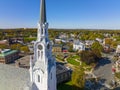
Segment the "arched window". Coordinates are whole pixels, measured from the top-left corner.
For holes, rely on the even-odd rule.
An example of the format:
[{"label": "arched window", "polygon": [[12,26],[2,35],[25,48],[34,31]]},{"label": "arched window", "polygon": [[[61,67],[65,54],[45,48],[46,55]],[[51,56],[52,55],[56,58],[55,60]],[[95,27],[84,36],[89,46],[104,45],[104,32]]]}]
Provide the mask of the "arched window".
[{"label": "arched window", "polygon": [[40,82],[40,75],[38,75],[38,82]]},{"label": "arched window", "polygon": [[40,56],[40,51],[38,51],[38,59]]},{"label": "arched window", "polygon": [[43,36],[43,29],[41,29],[41,33]]},{"label": "arched window", "polygon": [[43,57],[43,51],[41,51],[41,60]]}]

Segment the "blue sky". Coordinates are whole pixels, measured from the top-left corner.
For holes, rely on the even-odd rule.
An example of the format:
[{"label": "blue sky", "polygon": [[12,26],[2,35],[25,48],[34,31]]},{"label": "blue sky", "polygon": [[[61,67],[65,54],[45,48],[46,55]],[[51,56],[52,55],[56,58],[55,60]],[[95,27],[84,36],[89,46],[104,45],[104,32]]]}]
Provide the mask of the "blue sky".
[{"label": "blue sky", "polygon": [[[47,6],[47,20],[49,23],[49,28],[78,28],[83,29],[81,28],[87,29],[85,28],[92,29],[120,29],[120,0],[46,0]],[[41,0],[0,0],[0,28],[19,28],[24,27],[26,28],[37,27],[37,24],[39,20],[40,14],[39,15],[40,7],[39,9],[40,1]]]}]

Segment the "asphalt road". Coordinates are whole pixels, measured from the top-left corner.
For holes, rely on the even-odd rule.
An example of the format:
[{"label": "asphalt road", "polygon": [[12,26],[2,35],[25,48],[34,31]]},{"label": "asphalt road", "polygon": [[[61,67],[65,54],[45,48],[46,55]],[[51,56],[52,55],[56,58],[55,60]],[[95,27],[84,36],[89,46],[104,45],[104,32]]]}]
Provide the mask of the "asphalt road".
[{"label": "asphalt road", "polygon": [[112,55],[106,55],[106,58],[101,59],[98,64],[96,69],[94,71],[95,76],[99,77],[101,79],[101,83],[105,85],[106,86],[108,86],[110,83],[114,78],[113,79],[112,68],[113,63],[112,59]]}]

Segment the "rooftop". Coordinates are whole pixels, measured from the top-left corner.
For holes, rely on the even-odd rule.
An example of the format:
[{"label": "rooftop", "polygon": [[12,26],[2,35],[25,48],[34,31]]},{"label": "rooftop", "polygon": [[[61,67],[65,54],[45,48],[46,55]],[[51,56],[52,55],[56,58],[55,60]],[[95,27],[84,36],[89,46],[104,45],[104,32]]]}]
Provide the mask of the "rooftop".
[{"label": "rooftop", "polygon": [[0,64],[0,90],[23,90],[24,87],[27,87],[27,83],[29,82],[29,71],[25,69],[19,68],[15,68],[17,67],[2,64]]},{"label": "rooftop", "polygon": [[[29,71],[28,69],[18,68],[17,67],[3,64],[0,64],[0,90],[25,90],[23,89],[27,87],[30,85],[29,78],[30,80]],[[57,65],[56,71],[57,70],[56,74],[58,75],[66,72],[69,72],[67,71],[71,69],[67,68],[62,64],[58,62],[56,63]]]},{"label": "rooftop", "polygon": [[5,57],[6,56],[14,53],[18,51],[16,50],[4,49],[5,50],[0,50],[0,57]]}]

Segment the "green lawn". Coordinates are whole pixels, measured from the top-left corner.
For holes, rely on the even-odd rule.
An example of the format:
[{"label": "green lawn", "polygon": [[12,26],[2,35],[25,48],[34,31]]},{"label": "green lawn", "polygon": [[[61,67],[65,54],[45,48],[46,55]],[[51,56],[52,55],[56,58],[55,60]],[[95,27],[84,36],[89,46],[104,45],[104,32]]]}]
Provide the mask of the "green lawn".
[{"label": "green lawn", "polygon": [[120,73],[115,73],[115,75],[119,80],[120,78]]},{"label": "green lawn", "polygon": [[77,55],[74,55],[72,56],[67,59],[68,63],[72,64],[73,65],[79,66],[80,64],[80,62],[76,61],[76,59],[79,60],[81,58]]},{"label": "green lawn", "polygon": [[74,55],[70,58],[79,59],[80,59],[80,56],[76,55]]},{"label": "green lawn", "polygon": [[80,64],[80,62],[78,62],[72,59],[68,59],[67,62],[73,65],[79,66]]}]

